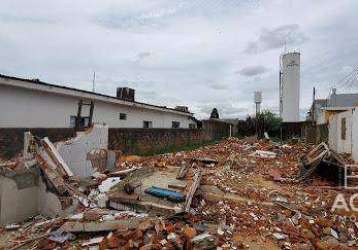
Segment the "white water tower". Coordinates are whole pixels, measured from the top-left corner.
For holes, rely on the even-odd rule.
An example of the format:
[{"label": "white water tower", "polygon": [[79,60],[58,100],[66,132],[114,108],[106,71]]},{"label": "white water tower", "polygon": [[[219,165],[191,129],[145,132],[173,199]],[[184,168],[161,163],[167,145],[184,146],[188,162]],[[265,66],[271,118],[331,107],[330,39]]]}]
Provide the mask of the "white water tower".
[{"label": "white water tower", "polygon": [[256,105],[256,117],[260,112],[260,110],[261,106],[260,108],[262,101],[262,92],[260,91],[255,91],[254,94],[254,101]]},{"label": "white water tower", "polygon": [[280,58],[280,70],[279,81],[280,103],[280,116],[284,122],[296,122],[300,121],[299,111],[300,93],[300,52],[289,52],[284,54]]}]

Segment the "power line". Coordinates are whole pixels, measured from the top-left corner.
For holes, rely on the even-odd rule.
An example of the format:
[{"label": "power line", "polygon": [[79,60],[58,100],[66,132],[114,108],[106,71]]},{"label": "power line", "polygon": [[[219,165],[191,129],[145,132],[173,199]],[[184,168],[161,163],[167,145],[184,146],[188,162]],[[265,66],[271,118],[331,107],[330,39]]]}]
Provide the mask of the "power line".
[{"label": "power line", "polygon": [[358,87],[358,66],[356,66],[351,72],[337,82],[334,86],[341,89],[352,91],[353,89]]}]

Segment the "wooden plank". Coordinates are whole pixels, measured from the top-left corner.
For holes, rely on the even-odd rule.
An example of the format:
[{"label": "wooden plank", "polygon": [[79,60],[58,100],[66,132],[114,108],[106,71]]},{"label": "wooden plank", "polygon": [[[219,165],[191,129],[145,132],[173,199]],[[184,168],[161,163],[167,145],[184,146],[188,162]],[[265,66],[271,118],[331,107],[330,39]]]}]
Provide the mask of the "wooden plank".
[{"label": "wooden plank", "polygon": [[176,178],[177,179],[181,179],[185,178],[186,174],[187,175],[189,168],[189,166],[187,165],[183,165],[180,169]]},{"label": "wooden plank", "polygon": [[193,197],[198,188],[200,184],[200,182],[202,178],[202,174],[201,170],[198,170],[195,174],[193,178],[193,181],[192,186],[191,186],[187,195],[184,210],[185,212],[189,212]]},{"label": "wooden plank", "polygon": [[107,176],[114,177],[121,177],[126,176],[131,173],[141,168],[137,167],[134,167],[130,169],[121,170],[114,172],[108,174]]},{"label": "wooden plank", "polygon": [[48,153],[54,160],[57,164],[57,165],[61,167],[69,177],[72,177],[74,175],[73,173],[61,156],[58,151],[52,143],[48,138],[49,137],[45,137],[43,140],[44,145],[45,149]]}]

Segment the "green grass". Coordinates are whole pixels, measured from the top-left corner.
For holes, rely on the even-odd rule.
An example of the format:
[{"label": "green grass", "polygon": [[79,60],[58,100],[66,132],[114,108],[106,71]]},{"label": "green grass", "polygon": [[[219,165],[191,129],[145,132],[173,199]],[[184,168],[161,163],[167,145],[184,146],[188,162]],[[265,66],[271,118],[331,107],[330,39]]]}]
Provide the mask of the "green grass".
[{"label": "green grass", "polygon": [[173,145],[169,145],[163,148],[154,149],[148,152],[138,154],[138,155],[143,156],[151,156],[161,154],[170,153],[174,153],[184,151],[191,151],[199,148],[204,146],[211,145],[215,144],[219,142],[218,140],[214,140],[210,141],[206,141],[199,143],[189,143],[185,145],[181,146]]}]

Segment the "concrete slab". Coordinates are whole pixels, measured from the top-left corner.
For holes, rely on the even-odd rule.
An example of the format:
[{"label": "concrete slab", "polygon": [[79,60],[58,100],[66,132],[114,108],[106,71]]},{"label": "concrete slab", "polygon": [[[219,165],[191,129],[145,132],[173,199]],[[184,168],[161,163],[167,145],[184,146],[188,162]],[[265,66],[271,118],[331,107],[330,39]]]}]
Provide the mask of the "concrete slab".
[{"label": "concrete slab", "polygon": [[[163,198],[156,197],[152,195],[145,193],[145,189],[155,186],[161,188],[172,190],[178,192],[178,189],[168,187],[173,183],[173,180],[176,180],[176,177],[180,169],[179,167],[169,167],[159,171],[152,171],[149,169],[142,169],[132,173],[130,176],[125,179],[117,186],[112,190],[109,196],[111,201],[112,207],[116,209],[127,208],[137,211],[146,211],[161,214],[165,213],[168,214],[173,213],[177,213],[182,211],[184,206],[184,202],[176,203]],[[128,181],[141,182],[141,185],[135,189],[134,194],[139,197],[139,200],[129,202],[123,199],[122,203],[117,194],[123,192],[123,185]],[[186,180],[179,183],[183,184],[182,185],[186,184]],[[184,194],[185,192],[183,189],[182,191]]]}]

